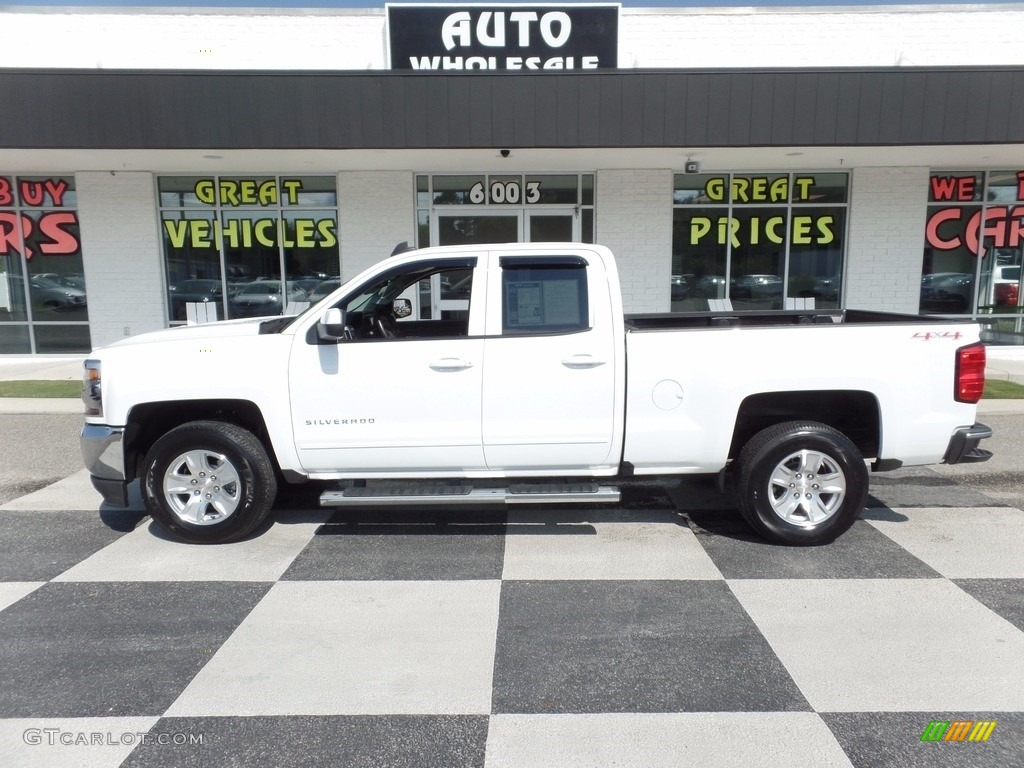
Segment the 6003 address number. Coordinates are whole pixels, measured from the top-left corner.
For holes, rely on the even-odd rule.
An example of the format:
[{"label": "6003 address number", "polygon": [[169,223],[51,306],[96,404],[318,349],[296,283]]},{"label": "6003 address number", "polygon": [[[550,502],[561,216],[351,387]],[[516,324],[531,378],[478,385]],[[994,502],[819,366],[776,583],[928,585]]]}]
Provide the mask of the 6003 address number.
[{"label": "6003 address number", "polygon": [[470,202],[474,204],[483,204],[489,202],[495,204],[518,204],[522,202],[529,204],[539,203],[541,197],[540,188],[540,182],[534,181],[526,182],[524,198],[522,184],[517,181],[495,181],[487,189],[483,182],[478,182],[471,187],[469,194]]}]

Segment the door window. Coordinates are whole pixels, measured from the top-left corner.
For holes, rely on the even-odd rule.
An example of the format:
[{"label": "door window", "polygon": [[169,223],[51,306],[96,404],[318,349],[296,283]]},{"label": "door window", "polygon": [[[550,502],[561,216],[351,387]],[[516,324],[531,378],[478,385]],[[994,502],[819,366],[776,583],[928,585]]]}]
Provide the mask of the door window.
[{"label": "door window", "polygon": [[[442,338],[468,335],[475,258],[426,261],[402,265],[375,277],[337,305],[345,311],[346,324],[351,328],[355,340],[378,340],[412,338]],[[436,293],[440,317],[428,310]],[[419,315],[414,309],[419,304]]]}]

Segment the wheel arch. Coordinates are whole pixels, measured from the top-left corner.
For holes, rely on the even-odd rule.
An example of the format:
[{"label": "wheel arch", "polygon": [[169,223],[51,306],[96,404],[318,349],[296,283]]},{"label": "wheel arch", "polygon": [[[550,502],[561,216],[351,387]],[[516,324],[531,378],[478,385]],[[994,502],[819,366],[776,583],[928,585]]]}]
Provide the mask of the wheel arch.
[{"label": "wheel arch", "polygon": [[822,391],[785,391],[755,394],[743,400],[737,412],[729,454],[729,459],[736,459],[745,446],[754,435],[771,426],[789,421],[812,421],[824,424],[847,436],[865,458],[877,457],[881,443],[881,430],[880,407],[874,393],[857,390],[826,390]]},{"label": "wheel arch", "polygon": [[163,435],[175,428],[189,422],[204,420],[220,421],[233,424],[249,431],[260,441],[276,470],[280,469],[262,412],[254,402],[240,399],[212,399],[206,400],[163,401],[139,404],[129,411],[125,433],[125,469],[128,482],[142,475],[141,465],[150,448]]}]

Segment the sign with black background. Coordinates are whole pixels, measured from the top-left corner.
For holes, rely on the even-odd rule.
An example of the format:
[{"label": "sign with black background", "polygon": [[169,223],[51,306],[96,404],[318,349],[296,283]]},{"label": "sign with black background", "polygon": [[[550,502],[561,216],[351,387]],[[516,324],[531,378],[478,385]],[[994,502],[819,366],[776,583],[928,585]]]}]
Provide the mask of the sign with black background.
[{"label": "sign with black background", "polygon": [[449,72],[482,70],[508,72],[585,70],[617,68],[619,5],[574,5],[562,6],[540,5],[387,5],[390,68]]}]

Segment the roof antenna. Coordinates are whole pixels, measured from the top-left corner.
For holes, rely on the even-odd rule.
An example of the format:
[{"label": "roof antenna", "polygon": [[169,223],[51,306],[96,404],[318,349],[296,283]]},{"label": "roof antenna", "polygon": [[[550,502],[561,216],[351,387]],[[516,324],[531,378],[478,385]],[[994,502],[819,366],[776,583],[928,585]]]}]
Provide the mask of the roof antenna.
[{"label": "roof antenna", "polygon": [[390,255],[393,256],[398,255],[402,253],[414,250],[416,249],[410,246],[408,241],[402,241],[395,246]]}]

